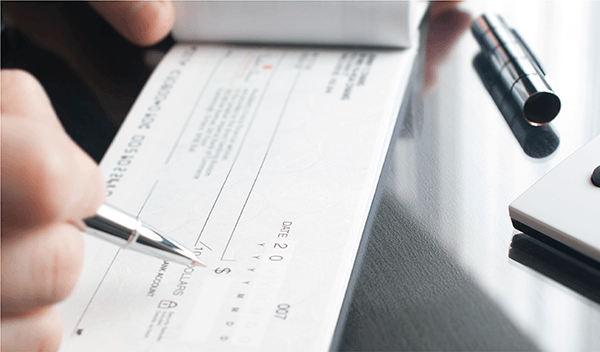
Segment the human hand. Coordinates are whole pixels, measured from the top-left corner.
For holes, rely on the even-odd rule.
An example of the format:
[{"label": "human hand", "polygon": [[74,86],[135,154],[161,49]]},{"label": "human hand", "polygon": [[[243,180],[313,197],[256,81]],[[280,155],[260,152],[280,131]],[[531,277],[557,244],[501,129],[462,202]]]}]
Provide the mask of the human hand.
[{"label": "human hand", "polygon": [[154,44],[164,38],[171,31],[175,17],[175,10],[171,1],[132,1],[112,2],[101,1],[97,2],[90,2],[90,5],[102,16],[122,35],[133,43],[138,45],[145,46]]},{"label": "human hand", "polygon": [[2,350],[57,350],[62,336],[62,324],[59,316],[53,305],[68,296],[75,286],[83,261],[83,240],[79,230],[74,224],[84,218],[93,215],[104,199],[104,184],[98,167],[90,157],[73,142],[63,129],[42,87],[34,77],[24,71],[4,69],[1,73],[2,157],[2,249],[1,289],[2,303]]},{"label": "human hand", "polygon": [[[22,71],[3,70],[1,74],[2,158],[2,350],[57,350],[63,333],[61,319],[53,305],[67,296],[73,290],[81,269],[83,258],[83,243],[80,231],[74,224],[86,217],[93,215],[103,200],[104,186],[98,167],[65,133],[43,89],[34,77]],[[150,45],[164,38],[170,31],[174,18],[174,6],[169,2],[100,2],[91,4],[118,32],[137,45]]]}]

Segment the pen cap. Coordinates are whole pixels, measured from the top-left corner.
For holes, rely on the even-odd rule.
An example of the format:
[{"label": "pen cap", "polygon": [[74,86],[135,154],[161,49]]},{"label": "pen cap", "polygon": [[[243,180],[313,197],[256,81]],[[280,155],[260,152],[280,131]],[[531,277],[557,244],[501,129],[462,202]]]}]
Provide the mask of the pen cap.
[{"label": "pen cap", "polygon": [[543,125],[553,120],[560,110],[561,105],[560,100],[551,87],[546,76],[545,72],[529,48],[516,32],[508,26],[501,16],[485,14],[473,21],[471,28],[474,35],[481,47],[483,52],[492,65],[493,69],[497,72],[503,85],[510,91],[513,98],[520,108],[526,121],[535,126]]},{"label": "pen cap", "polygon": [[560,100],[548,85],[547,81],[538,75],[528,75],[520,78],[513,86],[511,92],[516,101],[522,108],[523,115],[528,122],[534,126],[538,126],[546,124],[553,120],[559,113],[561,106]]},{"label": "pen cap", "polygon": [[472,21],[471,29],[474,36],[484,51],[493,51],[498,46],[502,40],[510,40],[510,37],[507,32],[508,27],[500,16],[484,14]]}]

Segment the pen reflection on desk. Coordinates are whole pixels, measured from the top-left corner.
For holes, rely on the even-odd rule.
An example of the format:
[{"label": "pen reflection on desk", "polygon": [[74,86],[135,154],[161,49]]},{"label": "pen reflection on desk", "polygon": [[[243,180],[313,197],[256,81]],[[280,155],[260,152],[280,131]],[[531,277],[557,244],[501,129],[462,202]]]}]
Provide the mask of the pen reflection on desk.
[{"label": "pen reflection on desk", "polygon": [[503,83],[497,72],[483,53],[478,53],[473,60],[473,65],[487,91],[488,91],[512,132],[526,154],[533,158],[543,158],[552,154],[557,148],[560,142],[559,137],[553,129],[550,124],[539,126],[532,125],[523,118],[521,108],[514,100],[510,91]]},{"label": "pen reflection on desk", "polygon": [[127,248],[163,259],[187,265],[207,266],[199,260],[192,251],[163,234],[142,222],[137,218],[121,211],[109,205],[103,204],[94,216],[84,219],[85,226],[82,228],[85,232],[96,236],[118,245],[123,248]]}]

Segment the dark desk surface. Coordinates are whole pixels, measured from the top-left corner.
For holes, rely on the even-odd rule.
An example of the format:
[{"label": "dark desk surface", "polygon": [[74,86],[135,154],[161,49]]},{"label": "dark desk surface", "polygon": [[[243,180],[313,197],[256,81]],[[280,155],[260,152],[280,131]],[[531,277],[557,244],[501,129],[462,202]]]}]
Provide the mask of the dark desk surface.
[{"label": "dark desk surface", "polygon": [[[357,280],[340,346],[344,350],[600,350],[600,304],[587,297],[598,297],[600,288],[598,276],[579,284],[571,284],[579,272],[550,255],[553,250],[513,230],[507,206],[537,180],[581,146],[600,133],[600,12],[600,1],[569,2],[560,1],[535,3],[511,2],[468,2],[438,18],[430,19],[413,80],[411,100],[401,136],[395,142],[390,170]],[[106,141],[103,147],[89,150],[98,159],[150,73],[154,62],[173,42],[169,39],[150,49],[134,48],[109,29],[84,3],[54,4],[30,4],[24,13],[13,9],[12,20],[23,24],[28,16],[39,27],[52,15],[54,19],[44,36],[10,30],[3,32],[2,67],[21,66],[35,72],[47,88],[59,114],[69,124],[69,110],[86,115],[92,131],[101,129],[104,135],[84,134],[75,138],[83,142],[92,138]],[[470,20],[485,10],[502,14],[521,34],[545,66],[563,103],[561,113],[541,135],[500,112],[478,73],[478,45],[469,30]],[[32,56],[43,59],[43,64],[28,63]],[[49,51],[48,37],[58,45]],[[69,129],[79,134],[82,126],[76,125]]]},{"label": "dark desk surface", "polygon": [[[540,137],[501,114],[474,67],[479,47],[469,30],[457,24],[466,17],[458,11],[430,22],[427,43],[404,131],[394,147],[393,163],[358,280],[341,349],[353,350],[600,350],[600,304],[585,297],[600,295],[600,276],[583,283],[584,289],[579,293],[549,277],[533,269],[539,267],[563,274],[567,281],[581,272],[566,269],[559,259],[536,258],[535,240],[517,236],[511,255],[529,267],[509,258],[509,249],[515,234],[508,213],[508,205],[547,172],[600,132],[600,2],[549,2],[526,4],[521,2],[467,3],[459,8],[475,18],[484,11],[502,14],[530,45],[551,77],[562,102],[562,111],[549,127]],[[448,45],[447,37],[457,39]]]}]

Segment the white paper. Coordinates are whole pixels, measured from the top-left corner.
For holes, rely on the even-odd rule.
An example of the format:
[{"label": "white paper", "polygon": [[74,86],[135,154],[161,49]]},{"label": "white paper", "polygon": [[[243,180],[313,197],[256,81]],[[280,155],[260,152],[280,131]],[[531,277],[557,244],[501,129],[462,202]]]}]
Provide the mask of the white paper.
[{"label": "white paper", "polygon": [[324,351],[329,349],[356,255],[413,62],[416,50],[391,51],[302,49],[195,45],[176,45],[156,69],[102,161],[101,168],[108,186],[107,202],[135,215],[196,251],[206,268],[186,267],[120,248],[86,235],[86,260],[82,277],[73,295],[59,306],[66,327],[61,351]]},{"label": "white paper", "polygon": [[251,1],[176,1],[176,20],[172,34],[177,41],[192,41],[290,44],[406,47],[414,45],[414,35],[427,7],[427,1],[350,1],[346,0],[326,1]]}]

